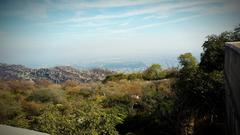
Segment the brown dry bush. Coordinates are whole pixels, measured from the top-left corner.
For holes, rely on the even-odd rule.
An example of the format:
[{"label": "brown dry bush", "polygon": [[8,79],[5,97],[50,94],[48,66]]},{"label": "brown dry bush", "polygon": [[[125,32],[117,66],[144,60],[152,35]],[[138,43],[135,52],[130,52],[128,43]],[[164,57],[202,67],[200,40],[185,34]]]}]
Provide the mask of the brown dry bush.
[{"label": "brown dry bush", "polygon": [[69,80],[65,81],[62,85],[63,89],[66,89],[64,90],[71,88],[76,87],[80,84],[78,83],[80,82],[72,80]]},{"label": "brown dry bush", "polygon": [[107,82],[101,89],[105,92],[105,95],[119,96],[130,95],[137,95],[141,96],[144,90],[146,85],[148,85],[148,82],[140,80],[132,81],[125,80],[121,80],[119,81],[113,81],[115,82],[111,81]]},{"label": "brown dry bush", "polygon": [[41,103],[39,103],[32,101],[23,101],[22,103],[22,107],[29,113],[32,115],[36,115],[40,114],[41,111],[45,109],[46,105]]},{"label": "brown dry bush", "polygon": [[64,92],[63,90],[59,90],[43,89],[39,89],[34,91],[27,97],[27,101],[34,101],[40,103],[55,103],[53,104],[64,103],[65,101]]},{"label": "brown dry bush", "polygon": [[8,87],[7,81],[5,81],[1,80],[0,83],[0,90],[4,90],[9,91],[10,89],[9,85]]},{"label": "brown dry bush", "polygon": [[35,83],[38,88],[40,87],[44,87],[45,88],[52,84],[54,84],[54,83],[46,79],[37,79],[39,80],[35,80]]},{"label": "brown dry bush", "polygon": [[34,82],[22,80],[10,80],[12,81],[7,81],[6,84],[8,85],[9,89],[15,93],[19,93],[24,94],[29,93],[29,91],[33,91],[35,89]]}]

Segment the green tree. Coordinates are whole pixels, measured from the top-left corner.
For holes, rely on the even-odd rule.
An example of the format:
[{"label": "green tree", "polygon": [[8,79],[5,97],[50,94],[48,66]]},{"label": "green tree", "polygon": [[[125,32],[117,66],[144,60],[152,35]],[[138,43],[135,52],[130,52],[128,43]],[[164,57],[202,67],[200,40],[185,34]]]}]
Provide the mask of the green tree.
[{"label": "green tree", "polygon": [[[178,59],[181,67],[182,67],[179,72],[179,73],[176,84],[177,89],[176,90],[177,97],[182,101],[187,100],[189,92],[191,92],[194,87],[193,88],[194,83],[193,82],[195,75],[197,71],[197,62],[195,57],[193,57],[191,53],[186,53],[181,55],[180,55]],[[184,99],[185,98],[187,99]]]},{"label": "green tree", "polygon": [[203,47],[203,52],[201,55],[201,60],[199,66],[196,62],[194,58],[189,54],[184,54],[179,57],[179,62],[182,68],[180,69],[178,77],[176,82],[177,108],[179,113],[182,118],[181,121],[184,121],[184,119],[188,119],[192,117],[204,119],[211,123],[215,123],[216,121],[220,122],[224,122],[224,115],[225,105],[224,94],[225,96],[223,71],[224,65],[224,46],[226,42],[235,41],[236,37],[233,32],[224,32],[219,35],[214,35],[208,36],[202,47]]},{"label": "green tree", "polygon": [[178,103],[180,103],[184,104],[188,102],[189,98],[191,98],[191,96],[187,96],[191,93],[192,90],[193,92],[194,85],[193,81],[196,76],[197,69],[197,65],[196,58],[193,57],[191,53],[186,53],[181,55],[180,55],[178,59],[181,67],[182,67],[179,72],[179,74],[176,83],[176,94],[179,101],[182,101]]},{"label": "green tree", "polygon": [[156,80],[163,79],[166,75],[166,71],[165,73],[161,67],[161,65],[157,64],[153,64],[143,72],[143,79],[146,80]]},{"label": "green tree", "polygon": [[224,47],[227,41],[228,42],[234,41],[234,33],[232,32],[224,32],[219,35],[213,35],[207,36],[207,39],[202,46],[203,48],[203,54],[202,52],[201,57],[200,68],[205,72],[211,72],[215,70],[220,71],[222,71],[224,67]]},{"label": "green tree", "polygon": [[184,68],[187,69],[196,68],[197,64],[197,61],[195,57],[192,57],[194,56],[190,53],[186,53],[181,55],[180,55],[178,59],[181,67],[183,67],[184,70]]}]

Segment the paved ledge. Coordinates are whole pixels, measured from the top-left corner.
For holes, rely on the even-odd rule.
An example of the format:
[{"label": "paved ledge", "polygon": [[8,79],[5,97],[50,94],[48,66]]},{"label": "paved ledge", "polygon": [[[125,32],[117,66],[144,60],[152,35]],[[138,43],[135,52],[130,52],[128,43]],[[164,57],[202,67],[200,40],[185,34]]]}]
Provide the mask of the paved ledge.
[{"label": "paved ledge", "polygon": [[226,42],[227,45],[232,45],[237,47],[240,48],[240,41],[236,41],[238,42]]},{"label": "paved ledge", "polygon": [[50,135],[48,134],[39,132],[27,129],[20,128],[8,126],[6,125],[0,125],[0,135]]},{"label": "paved ledge", "polygon": [[[226,47],[225,45],[226,48],[230,48],[239,53],[240,53],[240,41],[236,42],[226,42]],[[226,49],[225,48],[225,50],[226,50]]]}]

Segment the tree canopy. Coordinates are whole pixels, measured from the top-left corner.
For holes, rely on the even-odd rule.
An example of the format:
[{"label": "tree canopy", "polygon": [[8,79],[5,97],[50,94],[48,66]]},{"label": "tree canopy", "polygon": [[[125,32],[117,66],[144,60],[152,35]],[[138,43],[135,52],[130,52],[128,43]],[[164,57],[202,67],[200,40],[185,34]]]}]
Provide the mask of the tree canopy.
[{"label": "tree canopy", "polygon": [[146,69],[143,73],[143,79],[148,80],[157,80],[162,79],[166,76],[166,72],[164,72],[160,64],[152,64],[151,66]]}]

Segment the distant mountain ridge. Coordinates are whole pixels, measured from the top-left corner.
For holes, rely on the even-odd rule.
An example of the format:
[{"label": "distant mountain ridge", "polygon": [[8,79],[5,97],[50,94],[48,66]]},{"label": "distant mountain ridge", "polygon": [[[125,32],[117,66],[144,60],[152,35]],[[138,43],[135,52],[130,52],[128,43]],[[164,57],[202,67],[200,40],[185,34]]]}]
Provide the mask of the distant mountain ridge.
[{"label": "distant mountain ridge", "polygon": [[22,65],[11,65],[0,63],[0,79],[3,80],[17,80],[21,79],[26,80],[30,80],[34,81],[37,80],[46,79],[51,81],[55,83],[61,83],[66,81],[67,80],[74,80],[80,82],[81,82],[102,81],[106,76],[115,73],[112,71],[97,68],[88,70],[79,70],[70,66],[58,66],[51,68],[43,68],[35,69],[26,67]]}]

